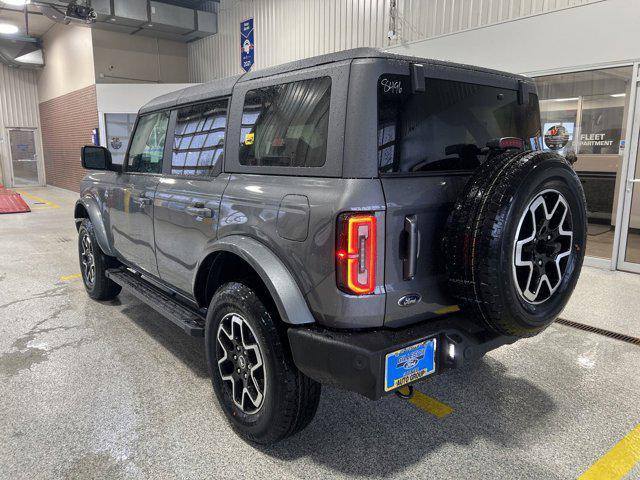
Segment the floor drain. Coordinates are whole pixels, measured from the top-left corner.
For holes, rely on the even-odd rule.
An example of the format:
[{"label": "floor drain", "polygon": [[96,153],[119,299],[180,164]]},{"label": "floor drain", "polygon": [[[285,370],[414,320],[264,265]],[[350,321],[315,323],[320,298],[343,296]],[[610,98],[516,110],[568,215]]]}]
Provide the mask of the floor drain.
[{"label": "floor drain", "polygon": [[557,323],[580,330],[597,334],[614,339],[640,346],[640,338],[623,334],[600,328],[559,318],[555,320]]}]

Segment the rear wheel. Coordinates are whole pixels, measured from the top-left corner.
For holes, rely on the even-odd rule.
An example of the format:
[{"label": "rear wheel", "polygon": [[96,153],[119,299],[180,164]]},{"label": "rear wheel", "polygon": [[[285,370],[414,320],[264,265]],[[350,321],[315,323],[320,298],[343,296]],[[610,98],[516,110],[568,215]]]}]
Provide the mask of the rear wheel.
[{"label": "rear wheel", "polygon": [[261,444],[272,444],[296,433],[306,427],[314,417],[320,397],[320,385],[303,374],[295,367],[287,344],[285,332],[280,330],[274,318],[254,290],[242,283],[232,282],[222,286],[213,297],[207,316],[205,339],[208,366],[216,396],[230,424],[238,434],[249,441]]},{"label": "rear wheel", "polygon": [[508,152],[489,159],[474,173],[457,202],[448,222],[445,245],[450,288],[463,307],[488,327],[501,334],[523,337],[535,335],[548,326],[564,308],[577,282],[583,261],[586,238],[586,206],[581,184],[570,164],[559,155],[549,152]]},{"label": "rear wheel", "polygon": [[105,273],[107,269],[117,266],[117,260],[104,254],[98,244],[95,234],[94,227],[90,219],[84,219],[80,225],[78,238],[79,260],[82,277],[85,288],[89,296],[96,300],[108,300],[116,297],[121,292],[121,287],[110,279],[106,277]]}]

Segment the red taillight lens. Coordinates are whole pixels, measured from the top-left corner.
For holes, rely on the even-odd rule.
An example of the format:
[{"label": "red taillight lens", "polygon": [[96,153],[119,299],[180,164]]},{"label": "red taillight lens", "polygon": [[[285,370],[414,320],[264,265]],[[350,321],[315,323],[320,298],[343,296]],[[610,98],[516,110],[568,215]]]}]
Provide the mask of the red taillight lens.
[{"label": "red taillight lens", "polygon": [[373,293],[375,289],[376,249],[376,217],[372,214],[349,213],[338,216],[336,260],[337,283],[340,289],[348,293],[361,295]]}]

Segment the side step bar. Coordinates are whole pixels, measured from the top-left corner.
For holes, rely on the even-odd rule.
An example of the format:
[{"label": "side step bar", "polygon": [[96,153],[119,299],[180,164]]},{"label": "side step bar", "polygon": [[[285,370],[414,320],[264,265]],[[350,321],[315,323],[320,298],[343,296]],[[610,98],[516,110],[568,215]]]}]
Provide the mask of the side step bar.
[{"label": "side step bar", "polygon": [[204,330],[205,318],[197,311],[179,302],[159,288],[144,279],[138,274],[132,272],[126,269],[118,268],[106,270],[106,276],[119,285],[125,290],[139,299],[173,322],[185,331],[188,335],[196,337],[204,337]]}]

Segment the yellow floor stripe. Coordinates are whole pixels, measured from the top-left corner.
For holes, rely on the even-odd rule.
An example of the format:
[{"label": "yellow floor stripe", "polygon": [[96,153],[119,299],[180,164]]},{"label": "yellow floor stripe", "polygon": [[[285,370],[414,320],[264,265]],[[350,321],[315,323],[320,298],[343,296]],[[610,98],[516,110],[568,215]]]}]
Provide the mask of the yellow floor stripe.
[{"label": "yellow floor stripe", "polygon": [[452,306],[447,306],[435,311],[434,313],[440,315],[442,315],[448,313],[458,312],[460,309],[458,305],[450,305]]},{"label": "yellow floor stripe", "polygon": [[60,208],[60,206],[54,203],[41,198],[30,194],[23,191],[17,191],[19,194],[27,198],[37,202],[42,203],[46,205],[50,208]]},{"label": "yellow floor stripe", "polygon": [[65,281],[77,279],[81,278],[83,276],[80,274],[75,274],[71,275],[59,277],[61,281]]},{"label": "yellow floor stripe", "polygon": [[[449,406],[435,399],[424,394],[414,388],[414,395],[408,400],[413,404],[419,408],[439,418],[441,418],[453,412],[453,409]],[[403,393],[407,393],[407,388],[400,389]]]},{"label": "yellow floor stripe", "polygon": [[638,425],[629,433],[587,470],[577,480],[617,480],[621,479],[627,475],[636,463],[640,462],[640,425]]}]

